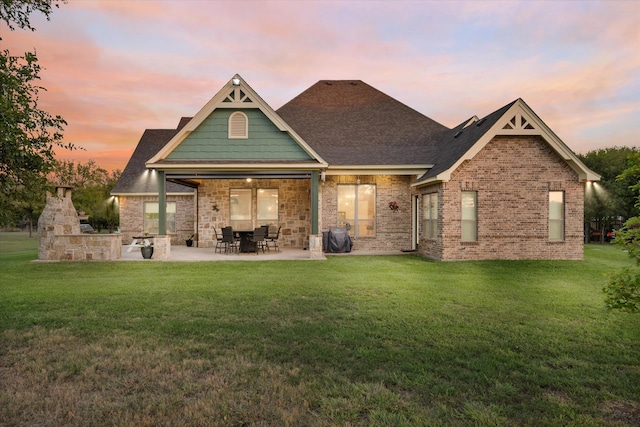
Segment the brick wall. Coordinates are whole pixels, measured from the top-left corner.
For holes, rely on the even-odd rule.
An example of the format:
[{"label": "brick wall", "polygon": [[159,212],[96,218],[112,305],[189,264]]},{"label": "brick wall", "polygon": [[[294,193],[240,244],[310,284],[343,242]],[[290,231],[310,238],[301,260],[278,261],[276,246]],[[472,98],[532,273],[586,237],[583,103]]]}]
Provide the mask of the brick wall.
[{"label": "brick wall", "polygon": [[[578,181],[577,175],[546,143],[541,137],[515,137],[497,136],[479,153],[471,160],[464,163],[452,174],[451,179],[440,187],[440,210],[441,218],[439,239],[432,241],[421,240],[420,251],[424,255],[444,260],[495,259],[583,259],[583,210],[584,184]],[[565,195],[565,240],[560,242],[548,241],[548,195],[550,190],[562,190]],[[461,192],[467,190],[477,191],[478,237],[477,242],[461,242]],[[425,187],[419,189],[423,194],[431,189]]]},{"label": "brick wall", "polygon": [[[353,176],[327,176],[325,182],[320,184],[320,188],[322,204],[320,219],[321,226],[320,231],[328,231],[330,227],[336,227],[338,222],[337,201],[337,188],[339,184],[376,184],[376,219],[375,236],[353,237],[354,250],[385,251],[397,251],[409,248],[411,244],[411,203],[410,176],[375,175],[369,176]],[[399,207],[394,213],[389,207],[390,201],[396,201]],[[349,233],[353,236],[353,230]]]},{"label": "brick wall", "polygon": [[[418,204],[418,248],[420,253],[428,258],[437,259],[442,259],[443,243],[441,231],[443,226],[443,204],[443,183],[437,183],[435,184],[412,189],[412,194],[419,195]],[[438,204],[437,208],[438,212],[437,218],[437,227],[439,231],[438,235],[439,237],[434,239],[426,238],[423,229],[422,219],[423,217],[422,205],[423,201],[421,195],[431,193],[438,193]]]},{"label": "brick wall", "polygon": [[[144,219],[144,202],[158,202],[158,196],[119,196],[120,229],[123,243],[130,244],[133,236],[138,236],[143,233]],[[167,195],[167,202],[176,202],[176,232],[171,235],[171,245],[185,245],[186,237],[195,233],[194,220],[195,205],[194,196],[190,195],[179,196]]]}]

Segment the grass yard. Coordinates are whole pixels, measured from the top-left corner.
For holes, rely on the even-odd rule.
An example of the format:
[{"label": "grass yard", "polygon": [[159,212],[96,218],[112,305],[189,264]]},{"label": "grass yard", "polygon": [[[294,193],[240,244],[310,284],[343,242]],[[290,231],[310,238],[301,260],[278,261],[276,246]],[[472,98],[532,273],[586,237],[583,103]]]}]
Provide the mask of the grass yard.
[{"label": "grass yard", "polygon": [[626,255],[613,246],[587,245],[584,261],[531,261],[435,262],[412,256],[341,256],[322,261],[214,262],[183,263],[139,262],[29,263],[37,257],[37,241],[15,233],[0,233],[0,425],[60,425],[338,426],[636,426],[640,424],[640,315],[606,311],[602,291],[606,273],[633,263]]}]

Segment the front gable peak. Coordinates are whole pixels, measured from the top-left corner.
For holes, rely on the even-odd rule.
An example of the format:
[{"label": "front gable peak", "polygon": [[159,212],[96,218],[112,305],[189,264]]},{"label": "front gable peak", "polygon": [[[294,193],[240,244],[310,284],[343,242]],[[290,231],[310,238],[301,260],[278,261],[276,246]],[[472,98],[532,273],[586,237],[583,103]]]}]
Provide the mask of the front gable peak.
[{"label": "front gable peak", "polygon": [[412,185],[421,185],[429,182],[448,181],[455,170],[464,162],[473,158],[496,136],[534,135],[542,137],[547,144],[577,173],[580,180],[599,180],[599,175],[588,169],[566,145],[537,115],[522,99],[518,99],[485,117],[479,120],[472,119],[453,129],[442,142],[441,149],[445,152],[436,163],[435,167],[420,178]]},{"label": "front gable peak", "polygon": [[[236,73],[187,124],[180,128],[174,137],[154,156],[146,162],[146,167],[159,167],[163,163],[168,167],[167,161],[178,163],[180,168],[189,168],[190,163],[198,163],[196,167],[202,167],[203,162],[212,164],[221,160],[226,164],[234,160],[234,149],[237,161],[254,161],[267,160],[272,164],[277,163],[277,154],[282,153],[282,159],[289,161],[293,160],[310,161],[321,167],[326,167],[326,162],[237,74]],[[268,152],[270,147],[252,147],[249,143],[260,144],[260,137],[276,143],[276,148],[264,160],[259,156]],[[245,144],[238,144],[223,153],[216,152],[220,146],[229,148],[228,140],[240,140],[246,140]],[[258,138],[251,139],[249,128],[251,120],[259,126]],[[221,122],[225,125],[224,140],[220,138],[219,126]]]}]

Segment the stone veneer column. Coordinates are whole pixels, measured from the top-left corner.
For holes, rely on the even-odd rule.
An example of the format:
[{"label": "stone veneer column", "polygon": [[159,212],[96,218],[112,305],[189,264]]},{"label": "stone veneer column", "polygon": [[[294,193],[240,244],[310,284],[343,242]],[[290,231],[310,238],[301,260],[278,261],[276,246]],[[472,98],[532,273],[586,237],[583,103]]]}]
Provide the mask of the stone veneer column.
[{"label": "stone veneer column", "polygon": [[322,234],[318,235],[309,235],[309,245],[310,259],[321,260],[325,260],[326,258],[322,250]]},{"label": "stone veneer column", "polygon": [[153,259],[163,261],[170,259],[171,245],[171,236],[167,235],[163,235],[161,236],[154,236],[154,246]]}]

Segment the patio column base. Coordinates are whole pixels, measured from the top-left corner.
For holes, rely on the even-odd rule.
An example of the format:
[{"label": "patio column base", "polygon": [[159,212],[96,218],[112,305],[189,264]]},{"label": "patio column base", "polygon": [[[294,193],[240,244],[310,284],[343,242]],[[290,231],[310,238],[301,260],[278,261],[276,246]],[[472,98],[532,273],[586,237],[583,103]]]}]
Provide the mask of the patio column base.
[{"label": "patio column base", "polygon": [[163,235],[161,236],[154,236],[154,250],[153,259],[162,261],[170,259],[171,247],[171,237],[168,235]]},{"label": "patio column base", "polygon": [[309,249],[310,259],[319,260],[327,260],[322,250],[322,234],[318,235],[309,235]]}]

